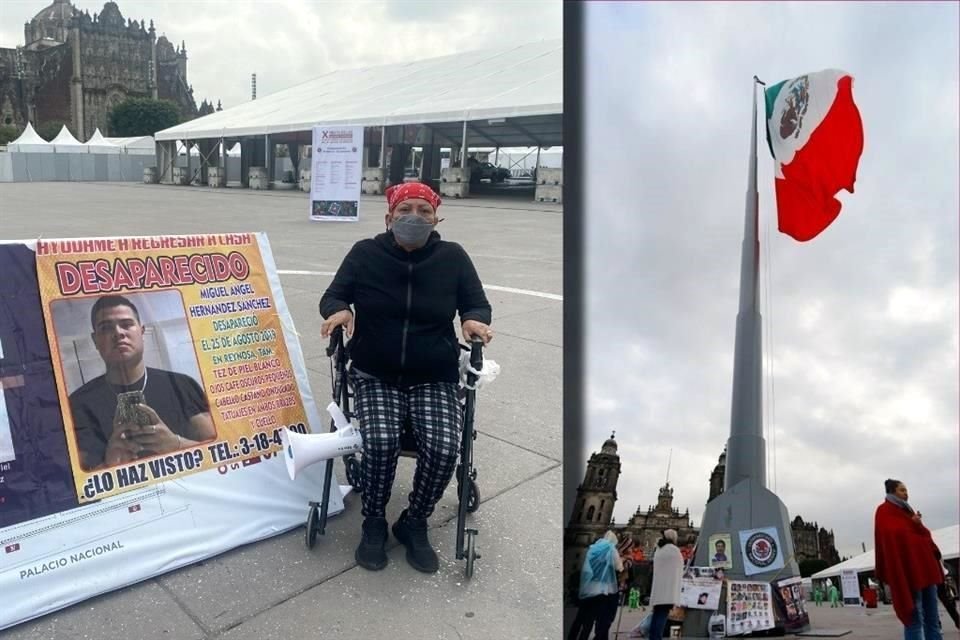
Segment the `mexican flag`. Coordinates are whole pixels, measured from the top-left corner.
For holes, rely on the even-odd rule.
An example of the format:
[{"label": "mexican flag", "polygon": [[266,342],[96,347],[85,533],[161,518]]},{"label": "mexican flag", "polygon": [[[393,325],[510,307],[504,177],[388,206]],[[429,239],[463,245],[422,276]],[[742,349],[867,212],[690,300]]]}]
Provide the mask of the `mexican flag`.
[{"label": "mexican flag", "polygon": [[843,71],[827,70],[781,82],[768,88],[765,94],[768,145],[775,161],[775,182],[779,230],[799,241],[806,241],[815,237],[834,221],[841,209],[841,203],[834,197],[842,188],[853,194],[856,173],[864,142],[861,118],[852,96],[853,77]]}]

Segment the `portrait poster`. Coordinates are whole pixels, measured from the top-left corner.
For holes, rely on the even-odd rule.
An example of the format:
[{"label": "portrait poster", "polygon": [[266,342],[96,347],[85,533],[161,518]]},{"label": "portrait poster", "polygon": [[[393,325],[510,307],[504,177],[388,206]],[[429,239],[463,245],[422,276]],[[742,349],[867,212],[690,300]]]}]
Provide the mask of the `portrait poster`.
[{"label": "portrait poster", "polygon": [[723,580],[717,578],[713,567],[690,567],[681,580],[681,606],[691,609],[699,609],[715,611],[719,608],[721,593],[723,585]]},{"label": "portrait poster", "polygon": [[766,572],[779,570],[784,567],[783,548],[780,541],[777,529],[773,527],[768,527],[739,531],[739,537],[744,567],[744,574],[748,576]]},{"label": "portrait poster", "polygon": [[802,577],[794,577],[776,581],[773,585],[774,602],[786,632],[794,632],[801,631],[809,626],[810,622],[803,595],[802,582]]},{"label": "portrait poster", "polygon": [[359,211],[363,165],[363,127],[347,126],[315,126],[313,132],[310,202],[310,219],[317,221],[336,221],[355,222],[359,220]]},{"label": "portrait poster", "polygon": [[726,623],[727,635],[742,635],[773,628],[775,624],[770,583],[760,582],[737,581],[727,581],[727,612]]},{"label": "portrait poster", "polygon": [[718,533],[710,536],[708,540],[708,547],[711,567],[729,570],[734,568],[732,560],[733,554],[733,547],[731,541],[731,535],[728,533]]},{"label": "portrait poster", "polygon": [[[277,442],[282,426],[310,432],[327,430],[307,382],[307,370],[267,237],[263,234],[216,235],[0,242],[0,385],[8,442],[0,468],[0,593],[5,594],[0,612],[2,629],[303,525],[308,503],[321,494],[326,464],[308,466],[291,482]],[[184,405],[209,412],[210,438],[197,442],[183,431],[174,450],[144,451],[138,459],[111,466],[86,464],[80,455],[69,396],[132,357],[143,361],[146,380],[133,380],[148,403],[155,399],[150,385],[166,379],[169,393]],[[343,498],[334,474],[329,515],[343,512]],[[115,392],[104,415],[112,423],[120,404]],[[98,414],[79,403],[87,422]],[[114,296],[94,311],[95,299]],[[109,329],[96,338],[98,323]]]},{"label": "portrait poster", "polygon": [[[37,266],[41,295],[78,500],[83,503],[280,450],[282,428],[307,432],[307,420],[257,240],[252,233],[193,236],[37,241]],[[132,404],[123,402],[132,391],[140,399]],[[125,430],[113,428],[121,422]]]}]

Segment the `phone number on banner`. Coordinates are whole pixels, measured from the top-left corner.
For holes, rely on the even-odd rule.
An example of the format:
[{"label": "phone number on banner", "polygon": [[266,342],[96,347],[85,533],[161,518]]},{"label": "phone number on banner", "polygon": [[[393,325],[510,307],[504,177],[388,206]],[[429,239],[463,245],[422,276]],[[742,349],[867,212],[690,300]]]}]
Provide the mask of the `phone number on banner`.
[{"label": "phone number on banner", "polygon": [[200,468],[206,462],[204,448],[214,464],[221,465],[235,459],[247,457],[257,454],[270,453],[282,446],[282,433],[285,428],[298,433],[307,433],[307,428],[303,422],[288,426],[276,428],[270,432],[261,432],[248,437],[243,435],[232,445],[227,442],[218,442],[189,450],[176,452],[165,456],[131,464],[94,474],[88,478],[83,488],[83,495],[90,500],[119,488],[129,488],[151,481],[172,479],[184,473]]}]

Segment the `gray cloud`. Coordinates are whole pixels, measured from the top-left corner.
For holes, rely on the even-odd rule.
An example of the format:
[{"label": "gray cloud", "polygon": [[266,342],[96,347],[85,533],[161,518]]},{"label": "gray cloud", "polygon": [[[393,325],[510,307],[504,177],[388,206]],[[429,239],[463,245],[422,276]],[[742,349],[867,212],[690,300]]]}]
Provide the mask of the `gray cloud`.
[{"label": "gray cloud", "polygon": [[[257,73],[258,95],[262,97],[338,69],[378,65],[452,54],[457,52],[558,38],[562,35],[562,3],[536,0],[489,4],[429,2],[348,2],[309,0],[259,0],[255,1],[207,0],[201,2],[145,0],[119,0],[118,5],[125,18],[155,22],[159,34],[163,33],[178,46],[185,39],[188,53],[188,80],[193,85],[197,103],[205,98],[222,100],[225,108],[245,102],[250,98],[250,73]],[[0,9],[0,46],[11,47],[23,44],[23,25],[47,4],[47,0],[4,0]],[[74,0],[74,6],[92,13],[102,11],[103,2]]]},{"label": "gray cloud", "polygon": [[586,155],[589,219],[587,238],[588,447],[595,451],[612,428],[617,429],[623,467],[615,516],[623,523],[637,507],[654,503],[672,448],[675,503],[699,521],[708,492],[708,477],[728,436],[734,335],[749,137],[749,85],[754,73],[770,83],[823,68],[841,68],[855,75],[854,94],[864,121],[866,145],[854,194],[840,194],[844,207],[839,219],[817,239],[801,245],[776,231],[772,160],[761,140],[759,169],[765,344],[774,376],[764,389],[770,478],[791,512],[835,529],[841,554],[851,555],[872,544],[872,518],[886,476],[901,477],[931,528],[958,522],[958,231],[958,6],[951,4],[618,4],[588,5]]}]

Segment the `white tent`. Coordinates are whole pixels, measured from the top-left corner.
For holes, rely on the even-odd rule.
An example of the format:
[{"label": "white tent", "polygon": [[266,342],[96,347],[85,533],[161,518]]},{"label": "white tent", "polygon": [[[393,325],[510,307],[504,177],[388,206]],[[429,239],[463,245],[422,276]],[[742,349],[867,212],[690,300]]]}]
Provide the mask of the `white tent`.
[{"label": "white tent", "polygon": [[118,146],[111,143],[103,137],[98,127],[86,144],[90,153],[99,154],[118,154],[122,152],[122,149]]},{"label": "white tent", "polygon": [[461,141],[463,121],[469,121],[468,144],[506,146],[537,144],[545,146],[562,144],[563,41],[555,40],[536,43],[465,52],[436,58],[357,69],[338,70],[281,91],[155,133],[157,141],[188,140],[308,132],[316,125],[388,126],[414,124],[426,124],[442,143]]},{"label": "white tent", "polygon": [[133,137],[108,137],[104,139],[110,143],[120,147],[124,153],[135,155],[155,155],[155,142],[153,136],[135,136]]},{"label": "white tent", "polygon": [[[866,552],[814,574],[811,578],[818,579],[840,576],[843,570],[853,569],[860,573],[874,571],[876,566],[875,549]],[[931,532],[933,539],[943,556],[944,560],[952,560],[960,557],[960,524],[939,529]]]},{"label": "white tent", "polygon": [[57,136],[50,142],[54,147],[55,153],[89,153],[87,145],[77,140],[64,124]]},{"label": "white tent", "polygon": [[54,146],[39,136],[29,122],[20,136],[15,140],[8,144],[7,149],[10,152],[54,153]]}]

